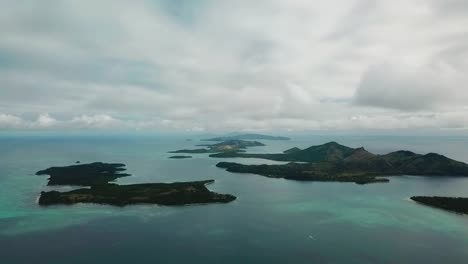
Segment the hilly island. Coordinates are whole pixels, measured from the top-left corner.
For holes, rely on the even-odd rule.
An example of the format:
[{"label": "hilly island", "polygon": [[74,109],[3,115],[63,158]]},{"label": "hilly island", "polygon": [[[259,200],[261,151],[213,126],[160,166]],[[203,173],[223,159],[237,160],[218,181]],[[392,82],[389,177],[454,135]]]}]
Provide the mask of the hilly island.
[{"label": "hilly island", "polygon": [[[383,155],[376,155],[362,148],[352,148],[333,142],[302,149],[295,147],[286,150],[281,153],[245,153],[247,147],[264,146],[264,144],[256,141],[234,140],[228,140],[219,143],[204,145],[204,149],[173,151],[177,153],[212,153],[209,157],[220,158],[256,158],[288,162],[280,165],[248,165],[232,162],[220,162],[215,165],[234,173],[248,173],[261,175],[266,177],[302,181],[343,182],[352,182],[358,184],[364,184],[390,181],[384,176],[412,175],[429,176],[468,176],[468,164],[450,159],[440,154],[432,153],[422,155],[403,150],[393,152]],[[53,191],[41,192],[38,204],[43,205],[87,203],[96,203],[120,206],[145,203],[165,205],[178,205],[212,203],[227,203],[236,199],[234,195],[214,193],[208,190],[205,185],[213,183],[213,180],[169,183],[153,183],[118,185],[112,182],[121,177],[127,177],[131,174],[124,173],[126,164],[97,162],[86,164],[77,164],[69,166],[48,168],[37,172],[36,175],[49,175],[48,186],[60,185],[83,186],[88,187],[65,192]],[[418,196],[410,198],[419,203],[466,214],[468,199],[464,198],[436,197],[423,197]],[[169,158],[178,159],[190,158],[192,156],[172,156]]]},{"label": "hilly island", "polygon": [[363,148],[351,148],[332,141],[326,144],[314,146],[304,149],[294,148],[286,150],[282,153],[264,154],[259,154],[232,152],[223,152],[210,155],[210,157],[223,158],[258,158],[279,161],[288,161],[289,163],[281,165],[247,165],[231,162],[220,162],[216,166],[225,169],[230,172],[243,173],[251,173],[273,178],[281,178],[304,181],[329,181],[352,182],[359,184],[379,182],[385,182],[389,180],[378,176],[418,175],[423,176],[468,176],[468,165],[462,162],[456,161],[439,154],[431,153],[423,155],[414,153],[410,151],[397,151],[382,155],[377,155],[369,152]]}]

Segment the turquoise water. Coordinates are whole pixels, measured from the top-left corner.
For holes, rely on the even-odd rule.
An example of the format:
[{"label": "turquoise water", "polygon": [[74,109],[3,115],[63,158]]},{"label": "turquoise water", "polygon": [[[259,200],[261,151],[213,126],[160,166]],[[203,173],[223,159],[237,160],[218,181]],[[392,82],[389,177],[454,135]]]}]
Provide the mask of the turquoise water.
[{"label": "turquoise water", "polygon": [[[279,263],[468,263],[468,217],[419,205],[407,199],[413,195],[468,196],[468,178],[393,177],[388,184],[357,185],[349,183],[331,183],[297,182],[245,174],[231,174],[214,166],[218,161],[205,155],[194,155],[194,159],[170,160],[166,151],[191,147],[200,142],[196,140],[189,142],[184,137],[90,136],[84,137],[62,136],[4,136],[0,140],[0,263],[10,264],[21,263]],[[47,190],[46,177],[34,176],[35,171],[56,165],[69,165],[78,160],[83,163],[97,161],[125,163],[133,176],[119,179],[118,183],[159,182],[212,179],[217,181],[208,187],[217,192],[234,194],[239,198],[230,204],[172,207],[146,205],[118,208],[100,205],[59,206],[43,208],[37,206],[36,200],[41,190]],[[415,137],[299,136],[290,141],[264,141],[268,146],[251,148],[251,152],[278,152],[294,146],[304,147],[332,140],[354,147],[364,146],[373,153],[383,153],[400,149],[406,149],[422,153],[437,152],[468,163],[468,137]],[[269,161],[250,159],[229,159],[246,163],[277,163]]]}]

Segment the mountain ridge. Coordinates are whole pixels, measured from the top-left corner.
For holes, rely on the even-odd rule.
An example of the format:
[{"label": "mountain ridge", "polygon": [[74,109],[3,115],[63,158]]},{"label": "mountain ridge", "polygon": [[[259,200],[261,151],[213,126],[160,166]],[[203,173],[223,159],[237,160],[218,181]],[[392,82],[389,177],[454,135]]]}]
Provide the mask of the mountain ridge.
[{"label": "mountain ridge", "polygon": [[291,151],[286,151],[282,153],[265,154],[239,153],[219,153],[210,155],[210,157],[227,158],[260,158],[278,161],[289,161],[290,163],[282,165],[246,165],[230,162],[221,162],[216,165],[231,172],[253,173],[268,177],[301,180],[324,181],[349,181],[360,183],[382,182],[382,180],[375,177],[384,176],[411,175],[430,176],[468,176],[468,164],[454,160],[436,153],[419,154],[409,151],[400,150],[383,155],[377,155],[367,151],[363,147],[357,148],[351,148],[332,141],[324,144],[314,146],[301,150],[295,148]]}]

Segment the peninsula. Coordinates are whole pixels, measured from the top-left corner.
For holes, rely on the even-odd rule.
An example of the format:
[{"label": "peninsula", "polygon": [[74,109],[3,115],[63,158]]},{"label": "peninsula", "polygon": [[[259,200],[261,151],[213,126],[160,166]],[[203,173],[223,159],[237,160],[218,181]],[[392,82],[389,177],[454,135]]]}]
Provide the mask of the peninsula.
[{"label": "peninsula", "polygon": [[411,197],[412,200],[425,205],[450,211],[463,214],[468,214],[468,198],[450,197],[440,197],[416,196]]},{"label": "peninsula", "polygon": [[330,142],[325,144],[311,147],[304,149],[294,148],[287,150],[282,153],[264,154],[238,153],[216,153],[209,157],[228,158],[259,158],[280,161],[288,161],[289,163],[282,165],[246,165],[230,162],[220,162],[216,166],[231,172],[260,174],[267,177],[309,181],[333,181],[354,182],[359,184],[388,181],[388,179],[376,178],[380,176],[414,175],[429,176],[468,176],[468,165],[462,162],[456,161],[435,153],[431,153],[423,155],[407,151],[398,151],[383,155],[375,155],[362,148],[351,148],[334,142]]},{"label": "peninsula", "polygon": [[181,205],[216,203],[227,203],[236,199],[234,195],[214,193],[208,190],[205,185],[215,182],[213,180],[208,180],[204,181],[167,183],[153,183],[124,185],[108,184],[91,186],[91,188],[87,188],[79,189],[67,192],[60,192],[56,191],[42,192],[39,199],[39,204],[43,206],[62,204],[90,203],[105,204],[117,206],[123,206],[135,204]]}]

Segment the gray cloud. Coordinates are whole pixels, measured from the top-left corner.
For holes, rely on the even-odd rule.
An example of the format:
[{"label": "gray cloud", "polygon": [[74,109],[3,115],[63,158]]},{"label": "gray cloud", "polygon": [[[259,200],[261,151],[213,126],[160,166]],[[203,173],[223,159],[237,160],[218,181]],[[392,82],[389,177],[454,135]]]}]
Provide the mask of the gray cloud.
[{"label": "gray cloud", "polygon": [[431,79],[427,78],[433,73],[413,70],[399,66],[382,65],[372,67],[364,74],[354,96],[355,103],[360,105],[384,108],[390,108],[405,111],[428,110],[434,109],[440,103],[445,100],[446,95],[443,84],[436,81],[438,77],[433,75]]},{"label": "gray cloud", "polygon": [[[468,98],[468,93],[464,85],[468,80],[464,72],[451,64],[447,63],[452,57],[446,56],[447,60],[441,63],[439,62],[421,67],[409,67],[404,64],[383,64],[369,67],[368,71],[364,73],[354,95],[353,100],[356,105],[395,109],[402,111],[418,111],[422,110],[431,111],[437,111],[459,109],[465,105]],[[436,62],[440,59],[439,55],[436,59]]]},{"label": "gray cloud", "polygon": [[464,106],[468,93],[464,86],[467,82],[468,58],[468,15],[468,9],[463,1],[374,1],[362,0],[348,1],[285,1],[275,0],[243,1],[171,1],[167,0],[149,1],[104,0],[99,2],[78,0],[62,1],[0,1],[0,129],[89,129],[120,128],[192,130],[345,129],[433,127],[467,127],[466,119],[454,120],[468,111]]}]

